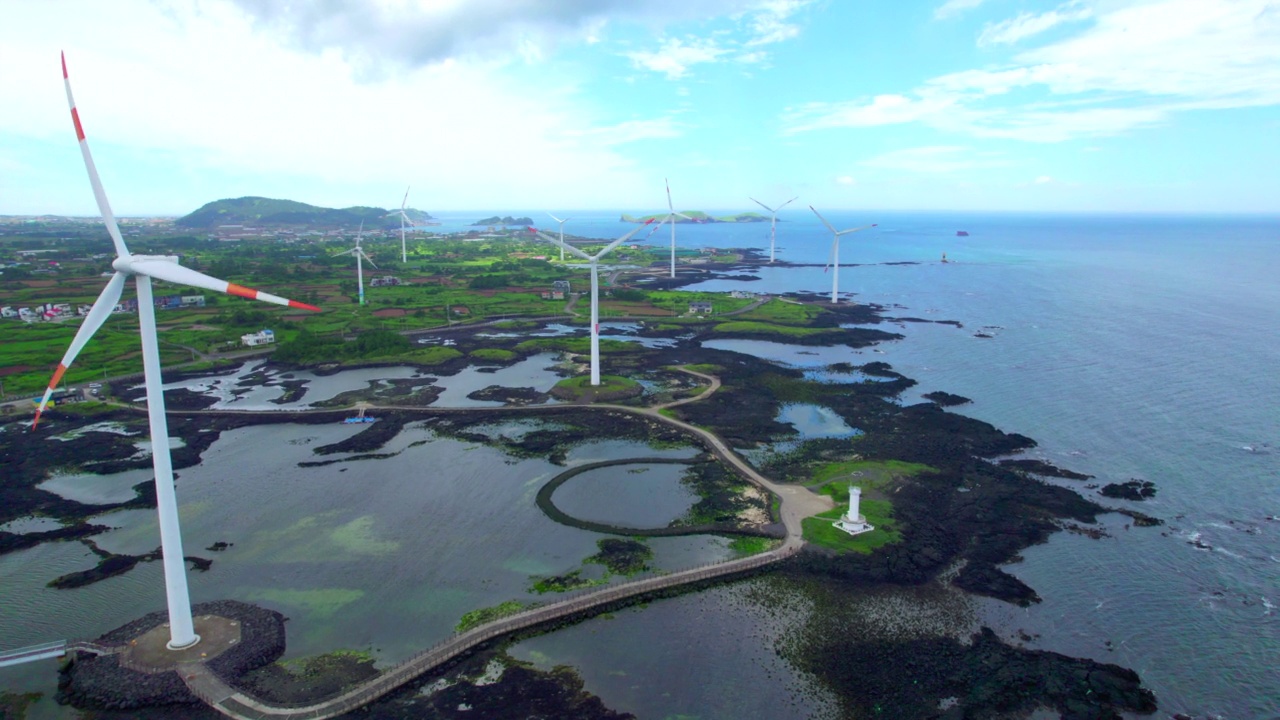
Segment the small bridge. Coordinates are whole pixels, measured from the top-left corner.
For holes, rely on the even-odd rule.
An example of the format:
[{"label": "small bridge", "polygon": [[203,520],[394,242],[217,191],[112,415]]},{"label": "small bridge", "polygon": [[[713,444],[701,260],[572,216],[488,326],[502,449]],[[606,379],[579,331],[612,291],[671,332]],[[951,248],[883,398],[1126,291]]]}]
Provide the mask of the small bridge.
[{"label": "small bridge", "polygon": [[0,667],[5,667],[47,659],[62,658],[70,652],[87,652],[100,655],[117,653],[120,649],[100,645],[91,642],[83,641],[70,642],[63,640],[52,642],[6,651],[0,651]]}]

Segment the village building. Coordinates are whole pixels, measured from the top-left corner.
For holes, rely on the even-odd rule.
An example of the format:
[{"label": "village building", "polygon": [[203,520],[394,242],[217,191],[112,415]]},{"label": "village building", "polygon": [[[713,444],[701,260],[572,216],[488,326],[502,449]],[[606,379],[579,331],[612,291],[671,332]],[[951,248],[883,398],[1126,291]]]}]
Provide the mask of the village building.
[{"label": "village building", "polygon": [[241,341],[243,345],[252,347],[275,343],[275,339],[273,331],[269,329],[264,329],[257,333],[246,334],[241,336]]}]

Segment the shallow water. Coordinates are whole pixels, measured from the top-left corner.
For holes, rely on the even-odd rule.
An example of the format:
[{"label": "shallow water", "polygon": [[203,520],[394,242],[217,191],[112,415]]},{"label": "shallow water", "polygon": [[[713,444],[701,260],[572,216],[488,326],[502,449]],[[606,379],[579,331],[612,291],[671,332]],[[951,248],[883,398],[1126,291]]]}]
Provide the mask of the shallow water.
[{"label": "shallow water", "polygon": [[664,527],[685,514],[699,498],[680,482],[687,469],[685,465],[638,463],[599,468],[576,475],[555,491],[553,501],[558,508],[574,518],[621,527],[640,528]]}]

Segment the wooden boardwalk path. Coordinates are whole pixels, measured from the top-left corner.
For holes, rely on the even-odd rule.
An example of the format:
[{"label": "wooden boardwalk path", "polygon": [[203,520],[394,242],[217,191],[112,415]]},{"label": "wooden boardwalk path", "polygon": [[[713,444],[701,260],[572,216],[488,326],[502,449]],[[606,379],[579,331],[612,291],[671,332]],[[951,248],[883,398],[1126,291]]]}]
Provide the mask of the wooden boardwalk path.
[{"label": "wooden boardwalk path", "polygon": [[[236,690],[199,662],[180,667],[181,677],[195,695],[226,716],[246,720],[284,719],[313,720],[336,717],[361,707],[482,644],[511,633],[628,599],[680,586],[749,572],[792,556],[803,546],[802,519],[833,507],[832,500],[801,487],[777,484],[759,473],[728,447],[720,437],[710,431],[662,414],[663,409],[705,399],[721,387],[719,378],[680,367],[685,372],[707,381],[710,385],[699,395],[651,407],[636,407],[610,404],[518,406],[481,408],[486,411],[505,413],[533,413],[576,408],[627,412],[672,425],[699,439],[711,451],[748,480],[780,497],[780,518],[786,530],[785,541],[775,549],[758,554],[585,591],[499,619],[455,635],[411,657],[337,697],[304,706],[268,703]],[[293,414],[319,412],[334,413],[344,409],[276,411],[176,410],[172,414]],[[369,409],[431,412],[475,412],[477,408],[444,408],[368,405]]]}]

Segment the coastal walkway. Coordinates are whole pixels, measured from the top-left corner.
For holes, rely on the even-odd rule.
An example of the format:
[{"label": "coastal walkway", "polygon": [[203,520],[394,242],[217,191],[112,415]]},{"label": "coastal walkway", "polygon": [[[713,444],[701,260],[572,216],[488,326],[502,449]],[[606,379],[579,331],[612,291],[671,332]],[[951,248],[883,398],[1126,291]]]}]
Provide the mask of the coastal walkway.
[{"label": "coastal walkway", "polygon": [[[520,406],[483,408],[490,412],[532,414],[569,408],[624,412],[671,425],[699,439],[711,452],[751,482],[780,497],[780,518],[786,532],[781,546],[758,554],[649,577],[592,590],[584,590],[548,604],[535,606],[455,635],[423,651],[342,694],[322,702],[305,705],[274,704],[253,697],[229,685],[201,662],[182,663],[177,670],[191,692],[225,716],[246,720],[263,720],[270,718],[320,720],[344,714],[372,702],[420,676],[496,638],[634,598],[686,585],[747,573],[795,555],[804,546],[802,519],[833,508],[832,498],[814,494],[805,488],[775,483],[752,468],[715,433],[661,413],[666,409],[706,399],[722,387],[720,378],[677,365],[677,369],[709,383],[698,395],[647,407],[608,404]],[[439,413],[474,412],[476,408],[439,408],[365,404],[368,409]],[[244,411],[206,410],[174,410],[173,414],[239,414]],[[278,411],[291,416],[312,411]],[[316,412],[332,413],[343,409],[328,409]],[[273,411],[252,411],[256,415]]]}]

